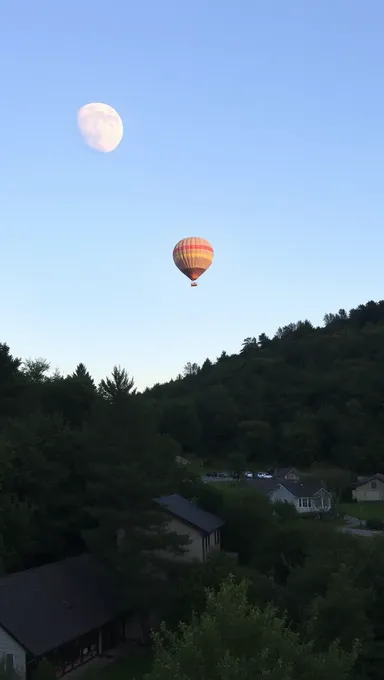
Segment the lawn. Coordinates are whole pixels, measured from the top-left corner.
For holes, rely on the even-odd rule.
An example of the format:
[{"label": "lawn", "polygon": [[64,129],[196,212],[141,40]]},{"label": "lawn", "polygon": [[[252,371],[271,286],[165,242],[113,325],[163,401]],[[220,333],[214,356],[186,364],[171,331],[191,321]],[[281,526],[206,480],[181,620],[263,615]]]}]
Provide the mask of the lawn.
[{"label": "lawn", "polygon": [[351,516],[360,519],[365,520],[375,518],[384,520],[384,502],[354,502],[350,503],[341,503],[339,507],[340,512]]},{"label": "lawn", "polygon": [[84,676],[85,680],[141,680],[145,674],[150,671],[152,664],[152,653],[133,652],[132,655],[117,660],[100,669],[90,670]]}]

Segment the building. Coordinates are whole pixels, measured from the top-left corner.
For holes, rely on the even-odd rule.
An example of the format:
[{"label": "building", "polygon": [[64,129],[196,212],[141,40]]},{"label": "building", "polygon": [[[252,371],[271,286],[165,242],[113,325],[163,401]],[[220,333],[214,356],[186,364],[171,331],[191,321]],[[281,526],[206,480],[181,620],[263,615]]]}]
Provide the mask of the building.
[{"label": "building", "polygon": [[271,502],[286,502],[294,505],[296,509],[299,513],[312,512],[326,512],[331,510],[332,506],[332,494],[325,489],[320,481],[311,478],[301,481],[296,481],[276,479],[257,479],[249,480],[248,484],[268,497]]},{"label": "building", "polygon": [[28,679],[40,660],[45,657],[54,665],[57,678],[118,645],[124,639],[141,638],[141,626],[134,616],[123,615],[119,608],[117,595],[104,567],[88,554],[8,575],[0,578],[0,652],[8,667],[17,671],[21,678]]},{"label": "building", "polygon": [[222,520],[216,516],[202,509],[194,503],[177,494],[162,497],[156,500],[162,506],[168,517],[167,526],[168,530],[189,538],[189,543],[186,547],[181,559],[191,561],[205,562],[209,554],[213,551],[221,549],[221,529],[224,524]]},{"label": "building", "polygon": [[363,479],[355,484],[352,493],[352,499],[361,502],[384,501],[384,475],[378,473],[368,478]]},{"label": "building", "polygon": [[300,479],[300,474],[298,470],[296,468],[292,467],[288,467],[284,468],[277,468],[274,473],[275,478],[288,480],[295,481],[299,481]]}]

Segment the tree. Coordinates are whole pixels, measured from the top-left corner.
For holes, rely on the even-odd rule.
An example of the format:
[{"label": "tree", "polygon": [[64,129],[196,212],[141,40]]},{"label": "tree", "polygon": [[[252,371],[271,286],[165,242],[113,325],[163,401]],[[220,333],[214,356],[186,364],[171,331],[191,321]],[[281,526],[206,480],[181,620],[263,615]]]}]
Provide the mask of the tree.
[{"label": "tree", "polygon": [[228,578],[222,585],[218,593],[211,590],[207,592],[206,608],[201,617],[194,616],[190,624],[181,624],[179,631],[175,633],[168,630],[164,624],[159,634],[155,634],[155,657],[153,669],[147,676],[147,680],[253,680],[257,678],[267,678],[271,680],[307,680],[308,676],[315,680],[347,680],[356,657],[355,652],[345,653],[334,642],[326,651],[315,653],[312,644],[301,642],[298,635],[289,630],[285,620],[279,617],[274,607],[268,606],[263,609],[250,604],[247,598],[248,583],[235,584],[233,578]]},{"label": "tree", "polygon": [[185,377],[189,376],[196,375],[199,373],[199,367],[197,363],[193,363],[189,362],[184,366],[183,373]]},{"label": "tree", "polygon": [[111,378],[102,379],[99,386],[99,394],[105,399],[112,402],[135,393],[134,386],[134,380],[130,378],[126,370],[117,365],[113,367]]},{"label": "tree", "polygon": [[46,373],[50,368],[50,363],[43,358],[32,359],[30,358],[24,361],[22,365],[22,372],[26,375],[27,379],[33,383],[41,383],[47,379]]}]

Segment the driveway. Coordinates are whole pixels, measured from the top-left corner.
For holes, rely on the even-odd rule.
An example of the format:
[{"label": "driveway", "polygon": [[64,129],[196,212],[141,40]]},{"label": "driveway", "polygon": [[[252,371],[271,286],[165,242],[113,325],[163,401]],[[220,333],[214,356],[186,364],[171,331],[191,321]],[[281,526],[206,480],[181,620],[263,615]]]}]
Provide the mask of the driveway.
[{"label": "driveway", "polygon": [[365,520],[361,520],[357,518],[347,515],[345,515],[344,518],[346,525],[345,526],[337,527],[337,530],[347,534],[360,536],[367,537],[383,536],[384,535],[382,531],[377,531],[369,530],[364,528],[366,523]]}]

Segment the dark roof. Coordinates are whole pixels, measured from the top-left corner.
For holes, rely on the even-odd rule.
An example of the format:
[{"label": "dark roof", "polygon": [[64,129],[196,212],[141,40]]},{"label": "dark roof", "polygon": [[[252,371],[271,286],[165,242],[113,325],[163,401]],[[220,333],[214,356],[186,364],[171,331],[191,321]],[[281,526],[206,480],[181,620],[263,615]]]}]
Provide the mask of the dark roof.
[{"label": "dark roof", "polygon": [[296,497],[312,497],[319,491],[324,488],[324,484],[320,481],[312,478],[308,478],[301,481],[297,481],[282,479],[261,479],[256,478],[247,480],[249,485],[265,495],[269,494],[280,485],[284,487]]},{"label": "dark roof", "polygon": [[159,503],[169,512],[173,515],[206,533],[211,533],[224,525],[224,522],[218,517],[202,509],[192,502],[177,494],[172,494],[172,495],[160,497],[157,501]]},{"label": "dark roof", "polygon": [[76,557],[8,575],[0,578],[0,625],[22,645],[34,655],[39,656],[99,627],[115,618],[118,612],[117,602],[111,581],[102,565],[88,554]]},{"label": "dark roof", "polygon": [[301,481],[283,480],[276,480],[279,484],[285,488],[290,492],[297,498],[302,497],[312,497],[318,492],[322,489],[326,490],[323,483],[320,481],[312,478],[308,478]]},{"label": "dark roof", "polygon": [[275,479],[255,478],[250,478],[246,480],[249,485],[257,491],[266,495],[267,495],[276,488],[279,483],[279,481]]},{"label": "dark roof", "polygon": [[275,476],[278,477],[285,477],[286,474],[292,473],[296,475],[298,475],[298,471],[296,468],[292,467],[286,467],[284,468],[280,468],[275,471]]},{"label": "dark roof", "polygon": [[365,479],[360,480],[354,484],[354,488],[356,488],[365,484],[371,481],[378,480],[384,483],[384,475],[380,473],[378,473],[369,477],[363,478]]}]

